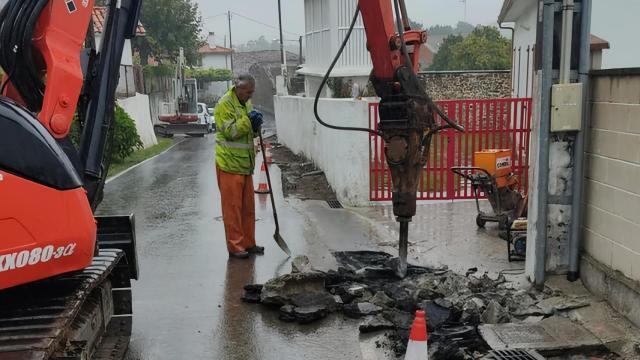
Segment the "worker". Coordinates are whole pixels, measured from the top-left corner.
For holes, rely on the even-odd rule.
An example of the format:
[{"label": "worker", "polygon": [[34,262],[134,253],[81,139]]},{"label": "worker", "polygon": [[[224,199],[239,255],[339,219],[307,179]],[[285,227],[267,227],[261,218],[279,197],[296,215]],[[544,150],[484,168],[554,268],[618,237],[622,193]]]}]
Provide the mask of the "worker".
[{"label": "worker", "polygon": [[253,138],[257,136],[263,121],[262,114],[252,109],[251,98],[255,90],[255,79],[250,75],[240,75],[234,81],[234,85],[219,101],[214,111],[217,130],[216,141],[216,172],[221,199],[222,211],[227,247],[230,257],[243,259],[248,258],[250,254],[264,254],[264,247],[256,245],[255,236],[255,211],[253,181],[252,175],[254,169],[256,153]]}]

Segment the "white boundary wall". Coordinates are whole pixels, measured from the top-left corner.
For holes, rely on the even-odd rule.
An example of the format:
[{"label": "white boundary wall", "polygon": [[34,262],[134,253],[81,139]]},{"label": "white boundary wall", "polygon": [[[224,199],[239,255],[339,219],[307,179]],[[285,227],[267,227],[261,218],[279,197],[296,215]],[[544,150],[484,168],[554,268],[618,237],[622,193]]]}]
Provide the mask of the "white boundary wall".
[{"label": "white boundary wall", "polygon": [[[274,96],[275,115],[278,138],[279,142],[287,147],[297,154],[301,154],[314,162],[318,168],[324,171],[328,181],[335,192],[339,201],[348,206],[364,206],[369,204],[369,134],[362,132],[340,131],[327,128],[319,124],[315,119],[313,109],[314,99],[310,98],[291,96]],[[367,101],[347,99],[320,99],[318,106],[320,116],[325,122],[336,125],[369,128],[369,113]]]},{"label": "white boundary wall", "polygon": [[149,96],[147,95],[136,93],[136,96],[117,100],[117,102],[129,115],[135,122],[138,133],[143,143],[144,148],[150,147],[158,143],[154,130],[150,111],[149,100]]}]

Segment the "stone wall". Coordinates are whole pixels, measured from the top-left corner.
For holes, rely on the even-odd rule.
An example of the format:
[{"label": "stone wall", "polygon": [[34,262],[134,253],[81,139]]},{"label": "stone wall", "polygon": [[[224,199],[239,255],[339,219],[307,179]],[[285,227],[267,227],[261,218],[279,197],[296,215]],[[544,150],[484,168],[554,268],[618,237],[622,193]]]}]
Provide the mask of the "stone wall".
[{"label": "stone wall", "polygon": [[162,77],[144,76],[144,91],[149,97],[151,119],[154,124],[158,122],[158,116],[161,110],[162,103],[167,102],[173,102],[174,84],[172,77]]},{"label": "stone wall", "polygon": [[436,100],[471,99],[506,98],[511,97],[511,74],[509,70],[503,71],[480,71],[476,72],[462,71],[424,72],[420,72],[419,76],[425,83],[429,94]]}]

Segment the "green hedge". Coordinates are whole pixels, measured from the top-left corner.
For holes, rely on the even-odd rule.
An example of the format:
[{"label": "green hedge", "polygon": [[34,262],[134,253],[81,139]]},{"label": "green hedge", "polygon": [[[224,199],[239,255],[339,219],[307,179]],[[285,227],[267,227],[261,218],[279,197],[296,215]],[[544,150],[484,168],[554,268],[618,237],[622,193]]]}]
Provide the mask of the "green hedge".
[{"label": "green hedge", "polygon": [[186,78],[195,78],[199,82],[227,81],[233,80],[233,75],[231,71],[227,69],[221,69],[205,68],[207,69],[199,68],[193,68],[189,69],[186,69],[185,74]]},{"label": "green hedge", "polygon": [[135,151],[143,148],[143,144],[137,131],[135,121],[128,115],[124,109],[117,105],[116,104],[115,113],[115,121],[112,154],[112,160],[121,161],[131,154]]},{"label": "green hedge", "polygon": [[173,77],[175,74],[176,66],[172,64],[161,64],[157,65],[145,65],[143,68],[143,72],[144,76],[149,77]]},{"label": "green hedge", "polygon": [[[137,131],[135,121],[120,106],[116,105],[115,112],[115,122],[113,130],[113,134],[111,156],[111,160],[117,162],[121,161],[136,151],[143,148],[143,144]],[[79,147],[80,143],[81,133],[80,125],[76,117],[73,121],[69,136],[75,146]]]}]

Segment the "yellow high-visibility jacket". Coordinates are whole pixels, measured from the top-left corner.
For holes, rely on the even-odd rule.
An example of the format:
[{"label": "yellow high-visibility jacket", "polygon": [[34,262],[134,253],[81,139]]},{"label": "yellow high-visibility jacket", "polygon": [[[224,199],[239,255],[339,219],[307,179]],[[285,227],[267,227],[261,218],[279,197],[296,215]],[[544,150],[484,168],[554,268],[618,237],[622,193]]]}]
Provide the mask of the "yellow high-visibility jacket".
[{"label": "yellow high-visibility jacket", "polygon": [[214,115],[217,129],[216,142],[216,164],[222,171],[234,174],[243,175],[249,175],[253,174],[256,154],[253,141],[254,135],[248,114],[253,108],[250,100],[243,105],[240,102],[234,92],[235,87],[232,87],[219,101],[214,111]]}]

